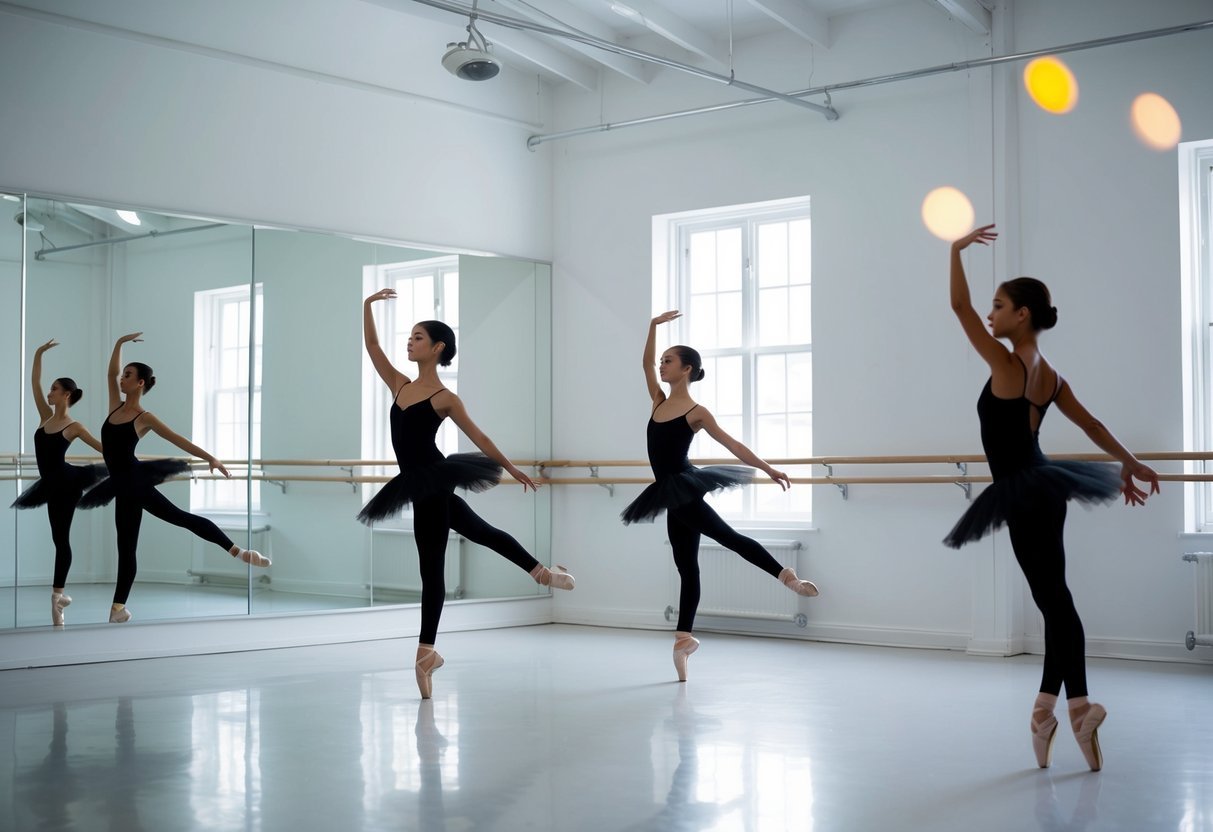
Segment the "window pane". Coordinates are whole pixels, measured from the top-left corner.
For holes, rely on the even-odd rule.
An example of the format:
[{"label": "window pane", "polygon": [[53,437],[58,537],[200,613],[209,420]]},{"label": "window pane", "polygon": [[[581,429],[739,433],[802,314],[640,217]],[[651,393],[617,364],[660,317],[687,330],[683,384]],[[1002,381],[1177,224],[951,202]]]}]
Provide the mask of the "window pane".
[{"label": "window pane", "polygon": [[693,294],[716,292],[716,234],[713,230],[705,232],[695,232],[690,235],[690,289]]},{"label": "window pane", "polygon": [[717,294],[718,312],[718,322],[715,346],[721,348],[731,348],[743,346],[743,318],[742,295],[739,291]]},{"label": "window pane", "polygon": [[787,457],[787,417],[783,414],[759,416],[757,420],[757,440],[753,448],[761,458],[774,458]]},{"label": "window pane", "polygon": [[793,284],[806,284],[811,282],[810,245],[810,222],[806,219],[788,222],[788,260],[789,282]]},{"label": "window pane", "polygon": [[[717,394],[716,402],[717,408],[712,411],[718,418],[722,416],[736,416],[739,420],[743,413],[743,399],[742,358],[738,356],[720,356],[715,361],[715,374],[717,381]],[[731,434],[740,439],[743,433]]]},{"label": "window pane", "polygon": [[459,292],[459,272],[448,272],[443,275],[443,320],[456,331],[459,325],[459,306],[458,302]]},{"label": "window pane", "polygon": [[788,281],[788,257],[787,222],[761,224],[758,229],[758,245],[757,260],[759,271],[759,287],[780,286],[786,285]]},{"label": "window pane", "polygon": [[716,320],[717,314],[717,299],[715,295],[692,296],[690,313],[688,317],[690,341],[689,345],[699,350],[711,349],[717,346]]},{"label": "window pane", "polygon": [[789,353],[787,359],[788,410],[793,411],[812,411],[812,353]]},{"label": "window pane", "polygon": [[740,290],[742,278],[742,236],[740,228],[729,228],[717,232],[717,269],[718,291]]},{"label": "window pane", "polygon": [[788,290],[784,288],[759,290],[758,343],[763,346],[774,346],[788,344]]},{"label": "window pane", "polygon": [[812,457],[812,413],[789,414],[788,421],[788,440],[787,457]]},{"label": "window pane", "polygon": [[811,290],[809,286],[798,286],[791,289],[789,293],[789,323],[788,344],[807,344],[812,342],[811,321]]},{"label": "window pane", "polygon": [[780,354],[757,356],[757,370],[756,397],[758,414],[784,413],[787,409],[785,355]]},{"label": "window pane", "polygon": [[432,275],[425,275],[413,279],[413,317],[409,324],[410,326],[421,320],[430,320],[435,318],[434,280]]},{"label": "window pane", "polygon": [[224,388],[231,388],[237,385],[238,381],[237,362],[237,351],[234,349],[222,349],[219,354],[220,360],[218,386]]},{"label": "window pane", "polygon": [[247,347],[249,343],[250,323],[250,304],[248,300],[241,300],[238,305],[238,316],[237,323],[238,329],[235,343],[243,347]]}]

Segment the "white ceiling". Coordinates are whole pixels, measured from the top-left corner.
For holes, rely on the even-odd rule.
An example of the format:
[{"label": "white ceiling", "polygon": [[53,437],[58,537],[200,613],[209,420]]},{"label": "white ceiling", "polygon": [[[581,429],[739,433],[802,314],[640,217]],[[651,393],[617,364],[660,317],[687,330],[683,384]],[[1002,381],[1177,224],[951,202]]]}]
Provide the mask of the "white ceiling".
[{"label": "white ceiling", "polygon": [[[977,31],[988,30],[990,0],[479,0],[480,11],[555,28],[571,29],[594,38],[718,72],[728,72],[729,43],[780,32],[789,32],[818,48],[830,48],[830,17],[905,3],[928,3]],[[654,75],[654,64],[563,38],[498,26],[482,19],[477,26],[493,45],[494,54],[505,66],[540,75],[554,83],[568,82],[589,90],[597,89],[599,72],[617,73],[644,84]],[[432,19],[448,19],[466,25],[455,13],[426,6],[413,0],[369,0],[402,11],[421,14]],[[446,0],[470,10],[472,0]]]}]

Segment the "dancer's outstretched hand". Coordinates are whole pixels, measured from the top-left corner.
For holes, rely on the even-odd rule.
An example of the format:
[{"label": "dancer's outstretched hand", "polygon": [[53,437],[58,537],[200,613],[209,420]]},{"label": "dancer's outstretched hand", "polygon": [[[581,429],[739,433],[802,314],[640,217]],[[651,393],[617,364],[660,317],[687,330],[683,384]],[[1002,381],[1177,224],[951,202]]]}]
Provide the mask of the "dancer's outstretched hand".
[{"label": "dancer's outstretched hand", "polygon": [[978,227],[967,235],[953,242],[953,248],[957,250],[962,250],[974,243],[978,243],[984,245],[988,245],[996,239],[998,235],[994,230],[995,226],[993,223],[985,226]]},{"label": "dancer's outstretched hand", "polygon": [[781,486],[781,490],[785,491],[791,487],[790,478],[784,472],[773,469],[771,469],[768,473],[772,480]]},{"label": "dancer's outstretched hand", "polygon": [[58,346],[58,342],[52,338],[52,339],[47,342],[36,349],[36,354],[39,354],[56,346]]},{"label": "dancer's outstretched hand", "polygon": [[390,288],[386,288],[372,294],[365,299],[365,303],[372,303],[380,300],[395,299],[397,295],[396,291]]},{"label": "dancer's outstretched hand", "polygon": [[681,317],[681,312],[677,310],[673,310],[662,313],[652,319],[652,324],[656,325],[668,322],[680,317]]},{"label": "dancer's outstretched hand", "polygon": [[226,478],[230,479],[231,475],[227,468],[216,458],[212,456],[207,460],[210,472],[217,470]]},{"label": "dancer's outstretched hand", "polygon": [[[1126,505],[1144,505],[1149,495],[1160,492],[1158,474],[1151,467],[1138,462],[1132,465],[1123,465],[1121,474],[1122,482],[1122,492]],[[1134,479],[1149,483],[1150,487],[1149,492],[1143,490],[1136,485]]]},{"label": "dancer's outstretched hand", "polygon": [[142,332],[131,333],[123,336],[117,339],[117,343],[120,344],[128,342],[140,342],[144,339],[141,338]]},{"label": "dancer's outstretched hand", "polygon": [[516,467],[511,465],[506,471],[523,486],[525,492],[528,487],[533,491],[537,491],[539,487],[529,476]]}]

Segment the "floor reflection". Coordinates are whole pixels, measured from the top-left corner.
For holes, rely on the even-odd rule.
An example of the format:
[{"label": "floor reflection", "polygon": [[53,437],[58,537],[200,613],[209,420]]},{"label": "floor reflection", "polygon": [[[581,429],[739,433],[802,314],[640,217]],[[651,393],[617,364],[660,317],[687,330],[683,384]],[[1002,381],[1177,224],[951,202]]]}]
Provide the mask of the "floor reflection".
[{"label": "floor reflection", "polygon": [[[1085,832],[1098,817],[1098,801],[1103,779],[1097,773],[1083,772],[1054,777],[1051,772],[1041,771],[1036,782],[1036,796],[1035,817],[1042,832]],[[1062,803],[1058,798],[1058,787],[1077,780],[1079,784],[1077,796],[1069,813],[1063,812]]]}]

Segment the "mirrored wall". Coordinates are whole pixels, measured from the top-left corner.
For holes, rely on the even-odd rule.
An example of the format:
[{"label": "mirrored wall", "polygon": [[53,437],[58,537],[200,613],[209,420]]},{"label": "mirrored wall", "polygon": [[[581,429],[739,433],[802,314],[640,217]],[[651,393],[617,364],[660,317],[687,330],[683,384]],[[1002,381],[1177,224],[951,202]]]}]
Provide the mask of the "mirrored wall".
[{"label": "mirrored wall", "polygon": [[[116,338],[141,333],[122,347],[121,362],[150,365],[157,380],[140,404],[172,431],[220,458],[231,476],[226,479],[195,459],[189,473],[159,485],[160,492],[179,508],[212,520],[238,546],[260,550],[274,561],[267,569],[251,569],[217,546],[144,512],[139,534],[138,573],[128,603],[134,623],[197,617],[290,613],[418,602],[421,593],[410,513],[368,528],[354,519],[363,504],[396,471],[387,424],[392,397],[365,357],[362,335],[362,299],[383,287],[396,290],[397,299],[374,305],[381,343],[394,364],[409,376],[416,373],[403,352],[407,334],[418,320],[442,319],[457,331],[458,357],[443,382],[459,394],[474,421],[519,465],[550,457],[550,268],[543,263],[433,251],[334,236],[16,195],[0,225],[1,382],[10,393],[0,419],[8,502],[37,479],[33,438],[41,420],[31,383],[31,360],[40,344],[58,342],[42,354],[41,397],[58,377],[71,377],[85,393],[70,414],[98,438],[109,413],[106,369]],[[0,627],[49,626],[56,549],[46,507],[6,511],[0,525]],[[70,531],[72,562],[65,589],[74,601],[65,611],[67,627],[106,623],[117,571],[114,505],[75,512]],[[528,575],[491,552],[452,534],[446,553],[446,587],[449,601],[547,594]],[[482,517],[512,534],[543,563],[549,562],[550,497],[508,483],[465,498]],[[189,456],[167,439],[150,431],[137,444],[140,458]],[[438,438],[445,453],[476,450],[447,420]],[[100,461],[95,451],[77,439],[67,451],[77,465]]]}]

